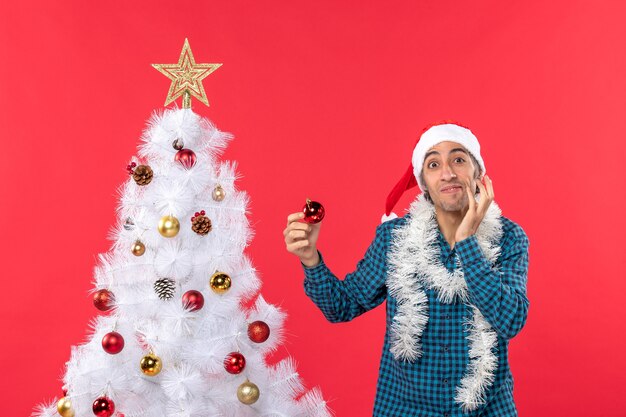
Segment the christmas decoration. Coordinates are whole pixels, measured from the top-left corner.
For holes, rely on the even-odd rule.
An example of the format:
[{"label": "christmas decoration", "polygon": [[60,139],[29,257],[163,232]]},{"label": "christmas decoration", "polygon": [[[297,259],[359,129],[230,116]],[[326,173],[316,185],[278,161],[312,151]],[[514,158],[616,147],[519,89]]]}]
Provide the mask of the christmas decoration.
[{"label": "christmas decoration", "polygon": [[175,156],[175,160],[181,164],[184,168],[189,169],[193,167],[196,163],[196,156],[194,152],[190,149],[185,148],[178,151]]},{"label": "christmas decoration", "polygon": [[140,368],[143,373],[148,376],[155,376],[160,373],[162,367],[162,363],[160,358],[152,353],[146,354],[148,355],[143,356],[140,362]]},{"label": "christmas decoration", "polygon": [[205,215],[205,211],[196,212],[191,219],[192,223],[192,230],[200,235],[205,235],[209,233],[212,228],[212,224],[210,219]]},{"label": "christmas decoration", "polygon": [[182,139],[178,138],[172,143],[173,148],[179,151],[179,150],[183,149],[184,145]]},{"label": "christmas decoration", "polygon": [[133,245],[131,249],[131,252],[136,256],[140,256],[144,254],[145,252],[145,246],[141,241],[137,240]]},{"label": "christmas decoration", "polygon": [[303,207],[303,212],[305,216],[303,219],[306,223],[313,224],[321,222],[325,215],[325,210],[323,206],[319,202],[313,201],[307,198],[306,203]]},{"label": "christmas decoration", "polygon": [[238,374],[242,372],[245,367],[246,362],[244,357],[241,353],[237,352],[232,352],[224,359],[224,366],[227,372],[234,374]]},{"label": "christmas decoration", "polygon": [[134,162],[129,166],[129,172],[132,176],[137,185],[143,186],[148,184],[152,181],[153,177],[153,172],[150,166],[144,165],[140,165],[133,169],[132,169]]},{"label": "christmas decoration", "polygon": [[158,224],[158,230],[161,235],[165,237],[175,237],[179,233],[180,229],[180,224],[177,218],[171,215],[166,215],[161,218]]},{"label": "christmas decoration", "polygon": [[[98,314],[93,321],[88,341],[72,348],[63,379],[64,396],[70,404],[63,403],[61,413],[73,412],[75,417],[140,417],[234,415],[267,415],[331,417],[318,390],[306,391],[293,361],[290,357],[271,365],[263,359],[280,344],[285,314],[281,309],[266,302],[259,292],[261,280],[245,250],[254,234],[249,219],[249,197],[234,184],[239,177],[235,162],[220,159],[233,135],[218,130],[214,123],[191,108],[191,98],[200,95],[207,102],[200,80],[209,72],[194,61],[186,41],[179,65],[154,65],[173,80],[167,102],[182,96],[182,108],[175,106],[154,112],[142,135],[139,147],[128,168],[133,180],[127,179],[121,188],[112,237],[116,240],[106,252],[98,256],[94,276],[94,305],[101,311],[111,310],[111,314]],[[40,406],[33,417],[58,417],[57,403]],[[268,401],[259,401],[248,411],[246,405],[258,401],[260,389]],[[195,219],[181,227],[179,220],[188,222],[192,215]]]},{"label": "christmas decoration", "polygon": [[165,103],[166,106],[179,97],[186,91],[206,105],[210,106],[205,91],[201,81],[210,74],[222,65],[221,63],[203,64],[196,63],[187,39],[186,38],[177,64],[153,64],[153,67],[167,77],[172,80]]},{"label": "christmas decoration", "polygon": [[253,322],[248,325],[248,330],[247,332],[250,340],[256,343],[262,343],[266,341],[269,337],[270,333],[270,327],[264,322],[259,320]]},{"label": "christmas decoration", "polygon": [[183,306],[191,311],[196,311],[201,309],[204,305],[204,298],[201,292],[194,290],[189,290],[183,294],[182,303],[183,301]]},{"label": "christmas decoration", "polygon": [[75,413],[72,407],[72,404],[69,398],[65,397],[62,397],[57,403],[57,410],[61,417],[74,417]]},{"label": "christmas decoration", "polygon": [[220,202],[224,200],[225,196],[225,192],[223,188],[218,183],[212,192],[212,197],[214,201]]},{"label": "christmas decoration", "polygon": [[135,228],[133,227],[135,226],[133,221],[132,218],[128,217],[129,218],[126,218],[124,225],[124,229],[128,231],[129,231]]},{"label": "christmas decoration", "polygon": [[260,391],[257,385],[247,380],[239,386],[237,392],[237,397],[241,403],[248,405],[254,404],[258,400],[260,395]]},{"label": "christmas decoration", "polygon": [[97,398],[93,403],[92,408],[94,414],[98,417],[111,417],[115,411],[115,405],[113,401],[105,396]]},{"label": "christmas decoration", "polygon": [[113,303],[114,299],[113,294],[109,290],[105,289],[100,289],[94,293],[93,299],[94,305],[98,310],[103,311],[108,311],[113,307]]},{"label": "christmas decoration", "polygon": [[125,343],[124,339],[120,333],[113,331],[113,332],[106,333],[102,339],[102,346],[105,351],[110,354],[118,354],[123,350]]},{"label": "christmas decoration", "polygon": [[158,280],[154,284],[154,290],[157,294],[160,299],[164,300],[168,300],[174,297],[175,289],[175,280],[168,278],[163,278]]},{"label": "christmas decoration", "polygon": [[230,276],[225,273],[221,272],[215,272],[210,279],[210,286],[214,292],[219,293],[217,294],[222,294],[229,290],[231,286],[231,280]]}]

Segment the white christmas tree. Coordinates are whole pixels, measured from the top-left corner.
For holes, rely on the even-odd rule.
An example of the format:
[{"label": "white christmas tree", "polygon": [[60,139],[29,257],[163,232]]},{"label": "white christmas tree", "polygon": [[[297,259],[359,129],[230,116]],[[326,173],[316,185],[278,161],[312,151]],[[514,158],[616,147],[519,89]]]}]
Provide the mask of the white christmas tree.
[{"label": "white christmas tree", "polygon": [[144,132],[138,155],[128,167],[129,179],[120,189],[119,220],[112,233],[113,245],[107,253],[100,255],[95,271],[94,305],[105,312],[92,321],[92,331],[86,343],[73,347],[63,380],[64,397],[39,406],[34,414],[39,417],[76,416],[120,417],[299,416],[328,417],[330,413],[318,388],[305,392],[293,360],[289,357],[272,366],[266,363],[267,356],[281,344],[285,313],[259,296],[260,281],[251,262],[243,252],[253,236],[247,218],[248,195],[235,188],[236,163],[217,160],[232,137],[216,128],[209,120],[193,112],[190,107],[191,95],[209,105],[200,81],[221,64],[196,64],[186,39],[178,64],[154,66],[173,80],[166,105],[182,95],[184,108],[173,107],[154,114]]}]

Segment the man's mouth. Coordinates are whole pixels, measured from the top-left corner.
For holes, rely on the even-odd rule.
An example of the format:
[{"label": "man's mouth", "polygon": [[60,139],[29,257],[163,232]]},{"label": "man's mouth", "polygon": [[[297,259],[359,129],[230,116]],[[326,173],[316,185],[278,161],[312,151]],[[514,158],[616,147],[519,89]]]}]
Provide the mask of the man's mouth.
[{"label": "man's mouth", "polygon": [[440,190],[441,193],[455,193],[462,190],[462,187],[459,185],[450,185],[452,186],[447,186],[441,189]]}]

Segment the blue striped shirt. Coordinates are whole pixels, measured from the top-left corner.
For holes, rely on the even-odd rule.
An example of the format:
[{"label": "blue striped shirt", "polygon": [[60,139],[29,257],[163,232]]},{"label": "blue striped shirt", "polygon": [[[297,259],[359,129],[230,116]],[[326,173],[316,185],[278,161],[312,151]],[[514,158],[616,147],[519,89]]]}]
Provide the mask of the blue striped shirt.
[{"label": "blue striped shirt", "polygon": [[465,414],[454,400],[456,388],[464,374],[469,360],[467,333],[464,323],[473,316],[471,307],[460,302],[449,304],[439,302],[433,290],[427,289],[429,321],[421,337],[423,356],[415,362],[397,361],[390,352],[390,330],[397,307],[397,301],[389,295],[386,287],[387,269],[387,253],[390,248],[393,228],[406,224],[410,214],[382,223],[377,227],[375,237],[354,272],[347,274],[343,280],[338,279],[326,265],[320,255],[320,264],[310,268],[303,266],[305,272],[304,291],[331,323],[346,322],[376,307],[386,300],[386,329],[377,385],[373,415],[377,417],[418,416],[428,417],[475,416],[493,417],[498,416],[517,416],[513,395],[513,380],[508,363],[508,341],[520,331],[526,322],[529,304],[526,294],[528,263],[528,238],[520,226],[501,215],[503,234],[500,242],[501,252],[493,268],[481,250],[474,235],[456,243],[452,250],[440,230],[437,241],[442,262],[450,272],[461,266],[467,284],[470,303],[477,307],[498,335],[497,350],[498,364],[493,385],[486,394],[486,404],[471,412]]}]

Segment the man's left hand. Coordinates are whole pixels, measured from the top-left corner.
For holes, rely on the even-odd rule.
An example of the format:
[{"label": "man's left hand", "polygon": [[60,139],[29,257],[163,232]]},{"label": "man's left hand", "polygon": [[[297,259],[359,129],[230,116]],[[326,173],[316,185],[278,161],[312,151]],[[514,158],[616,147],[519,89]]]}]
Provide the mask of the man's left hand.
[{"label": "man's left hand", "polygon": [[480,190],[480,200],[477,205],[471,186],[471,181],[468,181],[465,188],[469,199],[469,208],[461,223],[457,229],[455,236],[455,241],[459,242],[474,234],[477,230],[487,211],[489,206],[494,199],[493,185],[491,180],[486,174],[484,177],[485,184],[480,180],[476,181],[477,184]]}]

